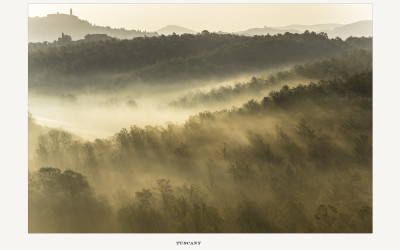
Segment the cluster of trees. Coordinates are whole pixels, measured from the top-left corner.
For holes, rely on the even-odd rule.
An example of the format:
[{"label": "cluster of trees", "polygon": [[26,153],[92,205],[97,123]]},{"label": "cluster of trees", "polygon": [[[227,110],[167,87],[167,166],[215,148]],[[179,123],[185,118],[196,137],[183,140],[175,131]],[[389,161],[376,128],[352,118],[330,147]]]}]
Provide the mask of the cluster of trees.
[{"label": "cluster of trees", "polygon": [[297,76],[309,78],[320,79],[345,78],[359,71],[372,70],[372,50],[358,49],[351,52],[342,54],[338,57],[334,57],[329,59],[313,63],[307,63],[303,65],[298,65],[294,66],[291,73]]},{"label": "cluster of trees", "polygon": [[[30,44],[28,63],[30,87],[34,87],[41,84],[59,83],[60,78],[72,75],[76,78],[97,73],[104,73],[118,75],[111,81],[115,84],[124,84],[137,81],[144,82],[189,82],[194,79],[205,79],[213,77],[225,77],[247,72],[255,72],[273,67],[330,57],[357,48],[365,47],[372,48],[372,38],[348,38],[351,40],[329,39],[324,33],[307,32],[300,34],[285,33],[272,36],[258,36],[250,37],[227,34],[220,34],[203,32],[196,35],[189,34],[154,37],[141,37],[128,40],[111,40],[82,43],[75,42],[64,46],[42,46],[39,50],[35,44]],[[85,81],[80,81],[81,88]],[[109,78],[106,84],[110,84]]]},{"label": "cluster of trees", "polygon": [[226,103],[233,100],[253,97],[254,98],[263,95],[265,92],[289,82],[310,81],[308,80],[345,78],[352,74],[360,71],[372,69],[372,50],[357,49],[350,52],[347,52],[337,57],[333,57],[329,59],[317,62],[303,64],[294,66],[291,70],[285,71],[281,71],[267,77],[252,77],[251,81],[243,83],[237,83],[233,86],[223,86],[218,88],[214,88],[209,91],[202,91],[192,92],[180,98],[169,103],[169,106],[186,108],[201,105],[207,107],[220,103]]},{"label": "cluster of trees", "polygon": [[211,113],[206,111],[191,117],[183,126],[169,123],[164,126],[131,127],[120,131],[110,138],[85,142],[64,131],[51,130],[38,137],[36,156],[30,163],[29,188],[29,227],[31,232],[105,232],[254,232],[258,233],[279,232],[372,232],[372,71],[368,70],[339,79],[325,80],[295,87],[283,86],[280,91],[273,91],[261,101],[251,100],[241,107]]},{"label": "cluster of trees", "polygon": [[37,171],[29,173],[28,182],[28,216],[29,220],[28,225],[29,232],[41,232],[45,233],[58,232],[113,232],[113,211],[110,205],[106,199],[96,196],[89,185],[87,178],[80,173],[70,170],[64,170],[63,172],[59,169],[48,167],[44,167]]},{"label": "cluster of trees", "polygon": [[[173,187],[169,179],[158,179],[151,189],[142,188],[133,194],[125,191],[119,191],[112,197],[118,206],[113,208],[110,202],[106,197],[94,194],[91,190],[85,177],[79,173],[69,170],[62,172],[58,169],[52,168],[42,168],[29,175],[29,232],[72,232],[76,233],[91,232],[97,232],[110,233],[114,232],[133,233],[220,233],[224,232],[241,233],[317,232],[327,233],[348,232],[372,232],[372,209],[369,205],[345,204],[353,207],[348,211],[342,207],[322,204],[313,210],[313,216],[308,215],[308,204],[299,201],[287,200],[287,197],[278,197],[283,200],[266,201],[260,200],[253,200],[243,197],[233,204],[225,203],[220,210],[212,203],[216,201],[208,199],[201,186],[194,184],[177,186]],[[359,175],[355,174],[341,183],[342,187],[359,189]]]},{"label": "cluster of trees", "polygon": [[86,34],[83,39],[77,40],[78,41],[73,41],[71,36],[67,34],[61,33],[61,37],[58,37],[58,39],[51,42],[44,41],[44,42],[29,43],[28,46],[30,52],[45,50],[51,47],[55,48],[74,44],[76,45],[80,43],[94,42],[98,41],[111,40],[117,40],[117,39],[107,35],[108,34]]}]

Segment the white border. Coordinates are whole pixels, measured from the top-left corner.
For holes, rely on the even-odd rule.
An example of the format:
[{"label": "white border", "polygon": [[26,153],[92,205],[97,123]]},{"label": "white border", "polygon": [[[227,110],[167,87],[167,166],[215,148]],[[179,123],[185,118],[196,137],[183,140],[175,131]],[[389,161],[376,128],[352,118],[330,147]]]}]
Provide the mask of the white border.
[{"label": "white border", "polygon": [[[27,234],[27,17],[28,3],[54,3],[54,1],[24,1],[3,1],[1,11],[1,42],[0,51],[1,58],[0,109],[2,117],[0,124],[0,157],[1,161],[0,186],[0,249],[155,249],[189,248],[189,246],[175,246],[176,240],[201,240],[202,244],[193,248],[232,249],[336,249],[400,249],[400,245],[397,239],[399,232],[399,172],[400,166],[398,158],[400,148],[399,141],[399,104],[398,99],[400,82],[397,73],[400,67],[398,20],[399,6],[396,1],[381,0],[377,1],[333,1],[329,3],[373,3],[374,41],[374,195],[374,234],[335,234],[331,235],[315,234],[148,234]],[[118,3],[165,3],[166,1],[118,1]],[[63,1],[61,3],[108,3],[108,1]],[[201,1],[201,3],[240,3],[244,1]],[[322,1],[289,1],[285,3],[325,3]],[[188,1],[167,1],[172,3],[195,3]],[[275,3],[271,1],[251,1],[251,3]]]}]

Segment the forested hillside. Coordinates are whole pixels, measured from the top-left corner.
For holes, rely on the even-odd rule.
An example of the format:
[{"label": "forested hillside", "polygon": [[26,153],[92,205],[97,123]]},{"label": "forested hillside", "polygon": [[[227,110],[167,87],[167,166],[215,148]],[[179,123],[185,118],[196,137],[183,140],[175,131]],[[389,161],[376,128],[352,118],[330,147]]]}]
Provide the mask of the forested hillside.
[{"label": "forested hillside", "polygon": [[[253,5],[141,5],[48,5],[30,5],[28,59],[28,230],[32,233],[373,233],[372,181],[373,49],[371,5]],[[76,14],[102,24],[125,28],[103,27],[78,18]],[[352,13],[351,18],[344,18],[334,13]],[[69,10],[69,15],[56,12],[64,8]],[[157,30],[150,32],[136,28]]]},{"label": "forested hillside", "polygon": [[169,103],[170,106],[184,108],[188,108],[196,106],[210,107],[224,103],[228,103],[245,98],[256,98],[260,97],[268,91],[279,88],[283,85],[296,85],[300,82],[305,82],[310,80],[327,79],[335,79],[339,78],[343,79],[359,71],[372,70],[372,51],[368,50],[360,49],[347,52],[337,57],[333,57],[329,59],[316,62],[293,66],[290,70],[282,71],[266,76],[252,77],[251,81],[242,83],[237,83],[234,85],[223,86],[206,91],[192,91],[186,95]]},{"label": "forested hillside", "polygon": [[[372,70],[366,70],[361,72],[293,87],[284,86],[278,91],[272,91],[261,100],[250,100],[238,108],[213,112],[204,111],[190,118],[183,124],[168,123],[164,126],[131,127],[122,129],[112,137],[86,141],[81,140],[70,133],[60,130],[43,130],[35,141],[36,147],[35,157],[30,161],[29,186],[29,232],[183,232],[200,233],[231,232],[254,233],[289,232],[372,232]],[[295,74],[308,74],[323,63],[294,67]],[[319,74],[330,75],[329,71],[318,71],[314,78]],[[369,52],[359,51],[355,54],[361,57]]]},{"label": "forested hillside", "polygon": [[284,35],[247,37],[235,35],[210,33],[204,30],[201,34],[195,35],[190,34],[153,37],[142,37],[129,40],[111,40],[80,43],[76,42],[62,46],[55,46],[39,44],[30,44],[29,57],[29,89],[42,88],[56,88],[70,90],[80,90],[86,87],[98,88],[114,86],[119,88],[140,83],[171,83],[182,82],[188,84],[195,80],[218,79],[236,76],[241,74],[258,72],[273,68],[314,60],[320,60],[359,48],[371,49],[372,43],[372,38],[350,38],[343,42],[340,38],[330,39],[323,33],[306,32],[302,34],[285,33]]}]

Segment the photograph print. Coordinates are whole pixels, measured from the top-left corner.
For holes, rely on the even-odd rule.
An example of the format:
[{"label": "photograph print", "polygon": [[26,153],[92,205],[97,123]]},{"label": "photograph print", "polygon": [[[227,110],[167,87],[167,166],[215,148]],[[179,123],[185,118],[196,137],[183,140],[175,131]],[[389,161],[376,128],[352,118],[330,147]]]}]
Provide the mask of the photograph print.
[{"label": "photograph print", "polygon": [[372,233],[372,4],[28,4],[28,233]]}]

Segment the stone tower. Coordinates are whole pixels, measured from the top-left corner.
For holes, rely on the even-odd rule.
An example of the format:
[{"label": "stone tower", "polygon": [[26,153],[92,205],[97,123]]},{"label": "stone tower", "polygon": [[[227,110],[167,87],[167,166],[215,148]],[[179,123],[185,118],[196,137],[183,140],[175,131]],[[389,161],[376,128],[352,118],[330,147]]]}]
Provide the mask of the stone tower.
[{"label": "stone tower", "polygon": [[74,15],[72,13],[72,8],[70,8],[70,16]]}]

